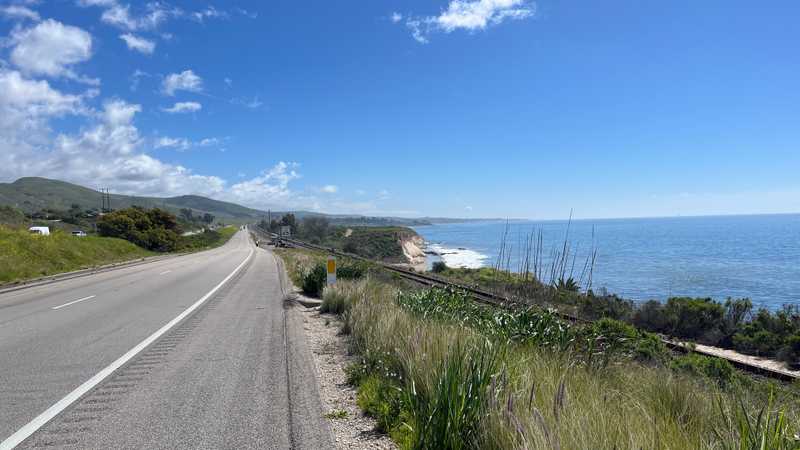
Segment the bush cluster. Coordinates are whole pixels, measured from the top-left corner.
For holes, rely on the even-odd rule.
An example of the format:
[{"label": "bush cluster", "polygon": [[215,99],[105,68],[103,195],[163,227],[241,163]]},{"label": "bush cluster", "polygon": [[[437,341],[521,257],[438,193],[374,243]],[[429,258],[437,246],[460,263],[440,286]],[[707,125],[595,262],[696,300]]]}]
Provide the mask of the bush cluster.
[{"label": "bush cluster", "polygon": [[[325,263],[319,262],[303,275],[301,286],[303,292],[307,295],[315,297],[322,297],[323,291],[327,283],[327,269]],[[363,263],[345,263],[337,267],[337,279],[348,280],[353,280],[362,278],[367,273],[368,267]]]},{"label": "bush cluster", "polygon": [[638,304],[614,295],[596,295],[591,291],[584,294],[567,291],[557,291],[555,297],[557,304],[574,305],[578,316],[591,320],[610,318],[628,323],[644,330],[715,346],[733,349],[746,354],[776,358],[786,362],[793,367],[800,366],[800,306],[787,305],[774,312],[764,308],[754,311],[750,299],[728,299],[723,304],[710,298],[673,297],[664,303],[654,300]]},{"label": "bush cluster", "polygon": [[148,250],[160,252],[169,252],[177,249],[181,232],[176,217],[168,212],[157,208],[148,210],[137,206],[104,214],[97,223],[97,228],[100,236],[122,238]]}]

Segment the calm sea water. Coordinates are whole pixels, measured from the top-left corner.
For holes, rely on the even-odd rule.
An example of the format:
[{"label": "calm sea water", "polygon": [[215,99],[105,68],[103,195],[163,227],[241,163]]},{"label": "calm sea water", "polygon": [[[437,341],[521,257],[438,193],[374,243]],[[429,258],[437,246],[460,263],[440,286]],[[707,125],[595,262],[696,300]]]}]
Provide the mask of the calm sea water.
[{"label": "calm sea water", "polygon": [[[578,255],[575,272],[576,279],[580,274],[583,262],[590,251],[593,231],[595,244],[598,254],[594,271],[593,289],[605,288],[609,291],[634,300],[663,299],[672,296],[703,296],[723,300],[728,297],[749,297],[754,303],[774,309],[785,303],[800,303],[800,214],[794,215],[771,215],[636,219],[588,220],[572,221],[569,230],[569,242]],[[437,225],[414,228],[428,241],[430,249],[443,253],[442,257],[449,266],[477,267],[494,265],[498,255],[505,222],[481,222]],[[562,246],[567,228],[567,221],[525,222],[511,222],[508,241],[513,245],[511,261],[512,270],[519,266],[518,244],[534,227],[542,229],[546,257],[554,247]]]}]

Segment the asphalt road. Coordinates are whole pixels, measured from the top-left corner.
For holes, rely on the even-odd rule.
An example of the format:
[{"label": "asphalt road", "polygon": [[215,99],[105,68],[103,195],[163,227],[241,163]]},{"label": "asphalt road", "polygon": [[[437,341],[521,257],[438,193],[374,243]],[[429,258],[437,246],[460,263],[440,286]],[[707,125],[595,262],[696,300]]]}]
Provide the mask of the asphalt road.
[{"label": "asphalt road", "polygon": [[332,439],[322,414],[312,360],[305,344],[298,312],[284,303],[285,274],[271,251],[256,248],[242,231],[219,249],[107,272],[0,295],[0,432],[1,448],[24,438],[18,447],[127,448],[333,448]]}]

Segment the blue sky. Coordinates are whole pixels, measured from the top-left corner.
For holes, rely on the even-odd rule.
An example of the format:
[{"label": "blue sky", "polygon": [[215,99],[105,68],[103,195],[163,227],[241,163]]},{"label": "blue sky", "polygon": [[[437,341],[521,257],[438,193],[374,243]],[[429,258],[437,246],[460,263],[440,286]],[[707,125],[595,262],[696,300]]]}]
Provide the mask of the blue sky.
[{"label": "blue sky", "polygon": [[413,216],[565,218],[573,208],[575,216],[588,218],[786,212],[800,212],[800,51],[800,3],[780,0],[764,5],[741,1],[632,1],[580,2],[485,0],[338,2],[128,2],[121,0],[6,1],[0,3],[0,182],[37,174],[130,194],[169,195],[196,193],[260,208],[312,209],[325,212]]}]

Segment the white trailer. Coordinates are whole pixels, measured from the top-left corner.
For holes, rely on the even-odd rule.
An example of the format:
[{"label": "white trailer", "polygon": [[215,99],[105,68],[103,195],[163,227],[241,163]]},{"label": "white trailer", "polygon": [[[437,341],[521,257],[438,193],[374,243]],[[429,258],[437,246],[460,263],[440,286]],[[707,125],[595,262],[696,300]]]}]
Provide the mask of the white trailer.
[{"label": "white trailer", "polygon": [[39,226],[34,226],[29,228],[29,233],[37,235],[42,235],[46,236],[50,235],[50,231],[49,227]]}]

